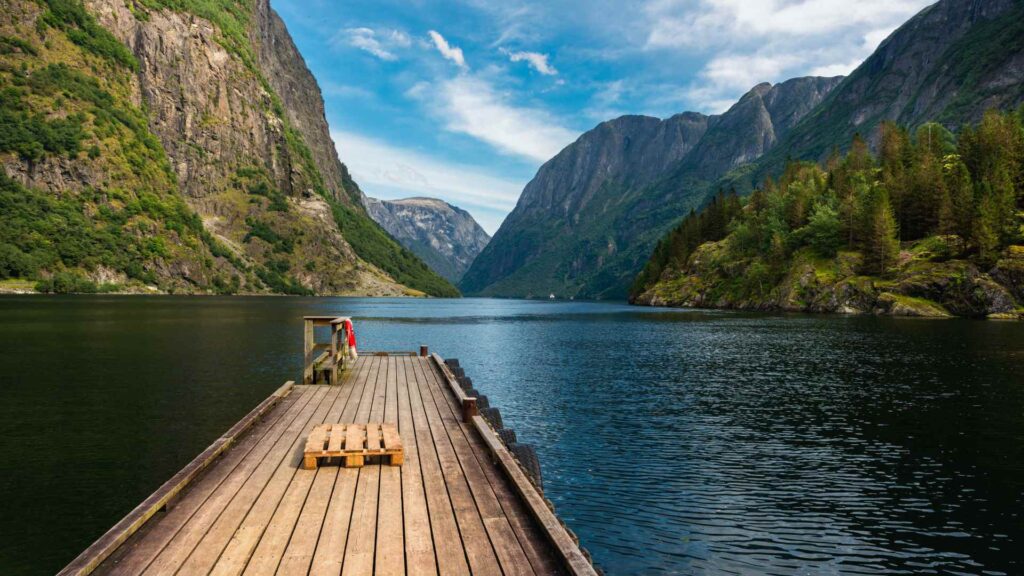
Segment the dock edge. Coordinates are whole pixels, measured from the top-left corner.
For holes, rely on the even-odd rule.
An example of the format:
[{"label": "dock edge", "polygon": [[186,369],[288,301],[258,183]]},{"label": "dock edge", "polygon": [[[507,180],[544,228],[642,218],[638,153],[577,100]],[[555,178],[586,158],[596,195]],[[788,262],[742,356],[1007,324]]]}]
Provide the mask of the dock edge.
[{"label": "dock edge", "polygon": [[[598,573],[571,536],[567,528],[563,525],[534,485],[485,419],[479,415],[471,415],[467,424],[471,423],[486,445],[492,456],[502,469],[525,504],[530,513],[570,574],[581,576],[597,576]],[[467,398],[465,393],[440,355],[433,353],[430,357],[444,378],[452,392],[461,401]]]},{"label": "dock edge", "polygon": [[122,544],[207,468],[246,431],[282,399],[291,393],[295,381],[288,381],[258,405],[182,469],[169,479],[154,492],[60,571],[57,576],[84,576],[90,574]]}]

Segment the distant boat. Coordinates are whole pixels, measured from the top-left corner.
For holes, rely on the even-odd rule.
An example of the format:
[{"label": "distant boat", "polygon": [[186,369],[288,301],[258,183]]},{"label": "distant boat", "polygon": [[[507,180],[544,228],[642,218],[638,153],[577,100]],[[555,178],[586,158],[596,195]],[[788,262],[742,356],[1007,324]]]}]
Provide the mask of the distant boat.
[{"label": "distant boat", "polygon": [[554,294],[552,293],[549,294],[549,299],[552,300],[554,300],[556,298]]}]

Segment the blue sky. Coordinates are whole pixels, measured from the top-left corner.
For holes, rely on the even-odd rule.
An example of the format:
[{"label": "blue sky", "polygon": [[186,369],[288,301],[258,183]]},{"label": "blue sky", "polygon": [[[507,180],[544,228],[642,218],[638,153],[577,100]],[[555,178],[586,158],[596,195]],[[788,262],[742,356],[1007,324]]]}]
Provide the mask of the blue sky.
[{"label": "blue sky", "polygon": [[647,0],[574,2],[559,0],[368,1],[270,0],[283,19],[323,91],[329,123],[339,154],[367,195],[388,199],[420,195],[438,197],[467,210],[492,234],[514,206],[522,189],[543,162],[600,122],[626,113],[666,117],[686,110],[719,113],[755,84],[805,75],[847,75],[897,26],[929,4],[930,0]]}]

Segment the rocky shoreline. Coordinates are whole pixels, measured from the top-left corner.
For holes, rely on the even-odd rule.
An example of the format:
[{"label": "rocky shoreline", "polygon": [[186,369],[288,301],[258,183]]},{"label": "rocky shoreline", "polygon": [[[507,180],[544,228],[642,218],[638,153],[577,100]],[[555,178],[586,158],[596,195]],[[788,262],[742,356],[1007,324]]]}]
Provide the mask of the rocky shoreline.
[{"label": "rocky shoreline", "polygon": [[692,255],[683,273],[664,277],[654,286],[630,302],[637,305],[729,309],[759,311],[859,314],[940,318],[961,317],[999,319],[1024,319],[1024,246],[1010,246],[992,267],[982,267],[962,257],[963,243],[958,237],[937,237],[905,247],[899,265],[885,277],[862,276],[856,273],[861,260],[860,253],[842,252],[834,260],[817,259],[805,253],[796,255],[781,280],[770,286],[751,286],[752,281],[746,273],[749,262],[722,262],[725,241],[705,243]]}]

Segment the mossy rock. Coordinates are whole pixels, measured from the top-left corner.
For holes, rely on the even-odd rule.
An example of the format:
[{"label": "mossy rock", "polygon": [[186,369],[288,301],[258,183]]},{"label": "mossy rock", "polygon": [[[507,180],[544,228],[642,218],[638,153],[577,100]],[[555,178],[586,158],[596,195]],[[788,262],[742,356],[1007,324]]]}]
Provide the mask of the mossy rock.
[{"label": "mossy rock", "polygon": [[966,250],[966,243],[963,238],[957,235],[938,235],[923,239],[912,244],[909,251],[914,260],[938,261],[939,262],[962,257]]},{"label": "mossy rock", "polygon": [[888,292],[884,292],[878,296],[876,312],[894,316],[945,318],[954,316],[938,303],[924,298],[917,298]]}]

